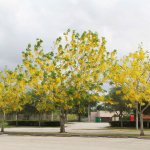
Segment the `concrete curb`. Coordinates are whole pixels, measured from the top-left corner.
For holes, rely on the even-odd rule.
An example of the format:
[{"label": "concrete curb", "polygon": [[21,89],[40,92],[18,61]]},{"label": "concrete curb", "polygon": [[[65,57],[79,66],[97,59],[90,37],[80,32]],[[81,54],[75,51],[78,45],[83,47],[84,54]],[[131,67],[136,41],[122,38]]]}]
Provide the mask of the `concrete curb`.
[{"label": "concrete curb", "polygon": [[149,139],[150,141],[150,135],[146,136],[132,135],[133,134],[129,135],[111,134],[94,134],[78,133],[59,133],[53,132],[55,133],[51,132],[3,132],[5,133],[0,133],[0,135],[5,135],[20,136],[50,136],[65,137],[98,137],[113,138],[130,138],[145,139]]}]

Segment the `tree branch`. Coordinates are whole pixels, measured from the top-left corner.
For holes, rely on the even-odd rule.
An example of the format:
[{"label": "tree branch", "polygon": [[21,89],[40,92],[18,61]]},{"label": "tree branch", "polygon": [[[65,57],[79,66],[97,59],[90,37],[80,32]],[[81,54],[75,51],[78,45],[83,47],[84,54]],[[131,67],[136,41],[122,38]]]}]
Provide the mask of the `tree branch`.
[{"label": "tree branch", "polygon": [[150,102],[143,108],[142,113],[150,106]]}]

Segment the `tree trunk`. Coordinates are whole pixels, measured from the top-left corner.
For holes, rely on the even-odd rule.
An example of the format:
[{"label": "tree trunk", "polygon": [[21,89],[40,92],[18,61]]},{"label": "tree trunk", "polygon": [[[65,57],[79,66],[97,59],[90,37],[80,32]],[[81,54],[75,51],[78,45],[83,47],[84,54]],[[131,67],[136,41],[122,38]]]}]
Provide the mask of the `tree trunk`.
[{"label": "tree trunk", "polygon": [[1,126],[1,132],[4,132],[4,128],[5,120],[5,112],[3,112],[3,118]]},{"label": "tree trunk", "polygon": [[139,123],[138,118],[138,102],[136,105],[136,128],[138,131],[138,121]]},{"label": "tree trunk", "polygon": [[123,114],[121,110],[119,117],[120,123],[121,123],[120,126],[122,129],[123,125]]},{"label": "tree trunk", "polygon": [[39,111],[39,127],[41,127],[41,113]]},{"label": "tree trunk", "polygon": [[68,121],[67,115],[68,115],[67,111],[65,111],[65,123],[69,122]]},{"label": "tree trunk", "polygon": [[122,116],[120,120],[121,122],[121,128],[123,128],[123,123]]},{"label": "tree trunk", "polygon": [[[143,120],[143,114],[146,109],[150,106],[150,101],[142,110],[141,104],[140,107],[140,135],[143,136],[144,136],[144,126],[143,123],[144,125]],[[147,124],[147,127],[149,127],[149,121]]]},{"label": "tree trunk", "polygon": [[64,109],[61,109],[60,116],[60,133],[65,133],[65,114]]},{"label": "tree trunk", "polygon": [[90,108],[90,104],[88,104],[88,122],[91,122],[91,117]]},{"label": "tree trunk", "polygon": [[140,114],[140,136],[144,136],[144,132],[143,121],[143,115],[141,111]]},{"label": "tree trunk", "polygon": [[16,111],[16,126],[18,126],[18,113]]},{"label": "tree trunk", "polygon": [[139,110],[140,119],[140,136],[144,136],[144,132],[143,121],[143,116],[141,108],[141,104],[140,107],[140,112]]},{"label": "tree trunk", "polygon": [[51,115],[51,121],[54,121],[54,115],[52,110]]},{"label": "tree trunk", "polygon": [[82,114],[78,113],[78,122],[81,122],[81,115]]}]

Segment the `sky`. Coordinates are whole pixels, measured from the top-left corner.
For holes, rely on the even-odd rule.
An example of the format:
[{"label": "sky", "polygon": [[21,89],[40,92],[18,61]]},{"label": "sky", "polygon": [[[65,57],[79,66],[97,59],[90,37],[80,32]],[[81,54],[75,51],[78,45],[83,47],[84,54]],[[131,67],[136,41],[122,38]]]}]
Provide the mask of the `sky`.
[{"label": "sky", "polygon": [[11,68],[21,62],[21,52],[27,47],[28,43],[34,44],[36,39],[40,38],[44,40],[44,44],[43,45],[46,52],[50,50],[54,40],[69,28],[77,30],[78,32],[82,32],[86,30],[91,30],[98,33],[100,37],[104,36],[107,41],[107,47],[109,51],[116,49],[118,50],[118,56],[121,57],[128,54],[128,53],[136,51],[141,44],[141,42],[146,51],[150,49],[150,0],[0,0],[0,70],[6,65]]}]

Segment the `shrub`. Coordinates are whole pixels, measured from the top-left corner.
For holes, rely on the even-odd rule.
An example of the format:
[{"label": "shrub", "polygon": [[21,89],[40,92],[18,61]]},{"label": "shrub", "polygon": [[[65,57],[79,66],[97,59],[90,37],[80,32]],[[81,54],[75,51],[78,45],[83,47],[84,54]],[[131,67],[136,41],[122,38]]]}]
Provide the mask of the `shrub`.
[{"label": "shrub", "polygon": [[[29,121],[23,120],[25,121],[17,121],[17,126],[39,126],[39,121]],[[60,126],[60,122],[58,121],[41,121],[40,124],[40,126],[47,127],[56,127]],[[8,125],[11,126],[16,126],[16,121],[7,121]]]},{"label": "shrub", "polygon": [[[136,127],[136,122],[134,121],[123,121],[123,127]],[[114,127],[120,127],[121,125],[121,121],[112,121],[108,123],[111,125],[109,126]],[[144,128],[150,128],[150,121],[144,121]],[[140,127],[140,123],[139,121],[139,125]]]}]

